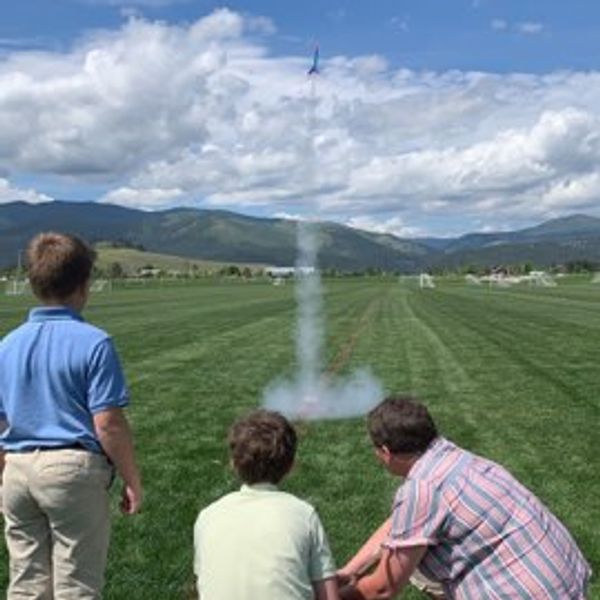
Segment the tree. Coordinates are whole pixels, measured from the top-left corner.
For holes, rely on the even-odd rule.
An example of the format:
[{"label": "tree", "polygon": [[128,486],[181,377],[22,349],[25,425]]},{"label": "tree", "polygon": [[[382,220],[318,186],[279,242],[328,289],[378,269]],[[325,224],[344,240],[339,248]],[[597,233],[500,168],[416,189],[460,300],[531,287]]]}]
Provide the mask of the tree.
[{"label": "tree", "polygon": [[94,264],[92,270],[92,278],[95,279],[102,279],[106,277],[106,275],[104,269],[100,268],[98,265]]},{"label": "tree", "polygon": [[109,268],[109,275],[111,279],[117,279],[125,277],[125,272],[122,266],[119,262],[112,262]]},{"label": "tree", "polygon": [[220,272],[220,274],[224,276],[237,277],[241,276],[241,272],[238,266],[236,265],[229,265],[227,266],[222,268]]}]

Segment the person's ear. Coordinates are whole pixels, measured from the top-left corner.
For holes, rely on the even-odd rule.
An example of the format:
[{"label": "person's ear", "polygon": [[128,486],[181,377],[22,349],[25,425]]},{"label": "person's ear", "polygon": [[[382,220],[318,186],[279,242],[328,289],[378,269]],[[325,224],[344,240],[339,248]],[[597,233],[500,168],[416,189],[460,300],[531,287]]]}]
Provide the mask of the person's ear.
[{"label": "person's ear", "polygon": [[390,450],[385,444],[381,446],[376,446],[375,451],[378,458],[383,463],[387,466],[392,458],[392,454]]},{"label": "person's ear", "polygon": [[383,445],[382,447],[381,445],[381,450],[384,455],[387,459],[390,459],[392,455],[392,453],[388,446],[387,445]]}]

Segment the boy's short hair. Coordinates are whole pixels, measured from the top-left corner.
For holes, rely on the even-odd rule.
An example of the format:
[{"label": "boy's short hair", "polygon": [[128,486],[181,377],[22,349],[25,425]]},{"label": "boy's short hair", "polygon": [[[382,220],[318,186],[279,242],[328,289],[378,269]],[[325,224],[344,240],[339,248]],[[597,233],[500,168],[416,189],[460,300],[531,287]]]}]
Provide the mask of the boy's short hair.
[{"label": "boy's short hair", "polygon": [[230,430],[228,438],[231,458],[237,474],[244,483],[251,484],[266,482],[278,484],[289,471],[294,461],[297,442],[296,432],[290,423],[280,413],[264,410],[256,410],[236,422]]},{"label": "boy's short hair", "polygon": [[380,447],[386,446],[392,453],[403,454],[418,454],[423,453],[438,435],[434,421],[425,406],[411,396],[389,396],[368,414],[368,428],[370,436],[375,446]]},{"label": "boy's short hair", "polygon": [[31,240],[27,248],[28,274],[31,287],[35,295],[42,300],[67,298],[90,279],[92,269],[96,256],[95,251],[79,238],[71,235],[52,232],[46,232],[38,235]]}]

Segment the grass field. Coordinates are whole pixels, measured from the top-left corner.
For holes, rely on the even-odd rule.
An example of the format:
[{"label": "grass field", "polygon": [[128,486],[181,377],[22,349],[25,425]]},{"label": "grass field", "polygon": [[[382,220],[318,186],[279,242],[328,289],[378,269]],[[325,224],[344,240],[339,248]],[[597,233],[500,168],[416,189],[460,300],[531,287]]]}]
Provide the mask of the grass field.
[{"label": "grass field", "polygon": [[[503,463],[551,507],[573,532],[596,573],[600,573],[600,436],[600,286],[562,280],[558,288],[518,288],[490,290],[448,280],[432,290],[418,290],[414,284],[369,279],[326,282],[328,365],[341,373],[369,364],[388,391],[414,392],[425,399],[446,436],[476,452]],[[94,296],[86,314],[87,319],[113,333],[132,391],[131,419],[134,426],[147,495],[144,513],[135,518],[123,518],[115,513],[106,599],[175,599],[192,597],[192,526],[199,509],[236,486],[227,466],[224,436],[233,419],[258,403],[264,386],[276,376],[293,371],[294,286],[274,287],[266,284],[214,283],[120,290]],[[397,483],[376,464],[361,418],[347,421],[302,424],[298,465],[284,486],[318,506],[340,565],[387,513]],[[0,336],[22,320],[32,298],[0,298]],[[6,553],[0,543],[0,590],[6,583]],[[596,577],[588,598],[600,600],[600,583]],[[421,597],[411,590],[402,597],[416,599]]]}]

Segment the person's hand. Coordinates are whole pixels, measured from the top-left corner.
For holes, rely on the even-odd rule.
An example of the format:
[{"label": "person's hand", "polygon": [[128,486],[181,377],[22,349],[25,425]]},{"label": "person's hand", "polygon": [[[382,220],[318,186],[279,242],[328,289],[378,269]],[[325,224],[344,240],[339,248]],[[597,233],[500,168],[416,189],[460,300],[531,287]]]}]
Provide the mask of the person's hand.
[{"label": "person's hand", "polygon": [[124,484],[122,491],[122,497],[120,506],[123,514],[132,515],[140,512],[143,499],[143,494],[141,486],[132,486]]},{"label": "person's hand", "polygon": [[339,588],[338,592],[341,600],[365,600],[365,598],[352,583],[350,583]]},{"label": "person's hand", "polygon": [[356,592],[355,585],[358,579],[356,573],[351,572],[341,569],[336,572],[336,577],[340,598],[343,600],[356,598]]},{"label": "person's hand", "polygon": [[336,572],[336,579],[339,589],[355,583],[357,578],[355,573],[348,572],[343,569],[341,569]]}]

